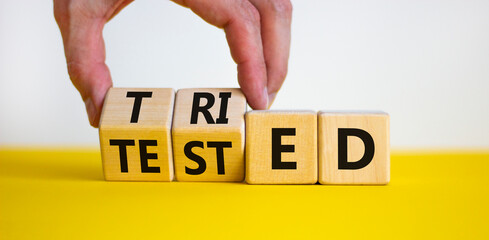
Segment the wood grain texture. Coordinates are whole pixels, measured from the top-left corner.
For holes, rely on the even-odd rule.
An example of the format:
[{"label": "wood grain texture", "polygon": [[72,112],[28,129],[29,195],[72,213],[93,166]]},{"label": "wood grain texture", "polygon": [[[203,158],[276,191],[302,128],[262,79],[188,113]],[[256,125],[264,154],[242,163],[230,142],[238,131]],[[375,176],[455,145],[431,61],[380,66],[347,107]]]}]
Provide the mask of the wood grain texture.
[{"label": "wood grain texture", "polygon": [[[317,182],[317,166],[318,162],[317,153],[317,113],[310,111],[251,111],[246,114],[246,182],[252,184],[313,184]],[[296,162],[295,169],[272,169],[272,132],[274,128],[277,129],[282,128],[295,129],[295,135],[284,135],[278,137],[279,145],[293,145],[293,152],[282,152],[275,156],[280,156],[281,162]]]},{"label": "wood grain texture", "polygon": [[[107,93],[100,122],[99,132],[105,180],[133,181],[172,181],[174,176],[171,141],[171,126],[174,98],[174,90],[167,88],[111,88]],[[135,105],[136,97],[128,97],[127,92],[151,92],[152,96],[142,98],[139,112],[137,122],[131,122],[133,115],[133,109]],[[127,155],[127,172],[122,172],[124,167],[120,157],[120,146],[112,144],[111,140],[119,140],[134,141],[134,145],[125,147]],[[159,167],[159,172],[143,172],[143,167],[145,160],[141,160],[141,147],[148,154],[147,165],[153,171]],[[151,146],[155,142],[157,146]]]},{"label": "wood grain texture", "polygon": [[[388,114],[381,112],[318,112],[319,154],[319,182],[322,184],[387,184],[390,179],[390,155],[389,132],[389,118]],[[375,148],[374,154],[371,162],[363,168],[357,169],[339,169],[338,164],[338,128],[352,128],[364,130],[370,134],[373,140]],[[348,162],[354,162],[360,160],[365,152],[365,144],[360,138],[353,136],[349,136],[346,141],[347,143],[347,155]]]},{"label": "wood grain texture", "polygon": [[[246,110],[246,98],[239,88],[208,88],[206,89],[181,89],[177,92],[172,132],[174,154],[175,170],[176,179],[179,181],[228,181],[230,182],[243,181],[244,177],[244,147],[245,141],[244,124],[244,114]],[[197,115],[197,123],[191,124],[192,109],[195,93],[210,93],[214,99],[214,104],[208,109],[214,123],[209,123],[200,111]],[[192,154],[196,155],[205,161],[205,169],[203,172],[190,174],[191,170],[201,169],[201,164],[195,161],[196,156],[189,156],[185,152],[185,147],[192,142],[197,142],[202,145],[189,148]],[[230,94],[226,110],[227,123],[218,123],[217,118],[220,118],[221,112],[221,106],[223,99],[219,98],[221,93]],[[218,147],[212,147],[212,142],[225,142],[231,145],[222,149],[223,163],[221,165],[221,171],[219,171],[218,160]],[[202,98],[197,98],[199,106],[205,106],[209,100]]]}]

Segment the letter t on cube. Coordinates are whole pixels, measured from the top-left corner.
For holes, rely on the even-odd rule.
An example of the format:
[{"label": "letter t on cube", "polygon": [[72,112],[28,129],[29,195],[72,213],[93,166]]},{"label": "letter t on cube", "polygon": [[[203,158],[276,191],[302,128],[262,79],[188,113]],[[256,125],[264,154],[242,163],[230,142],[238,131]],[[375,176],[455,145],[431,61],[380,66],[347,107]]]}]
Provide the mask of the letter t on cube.
[{"label": "letter t on cube", "polygon": [[136,89],[112,88],[107,92],[100,122],[99,132],[105,180],[134,181],[173,181],[173,167],[171,135],[171,123],[173,110],[174,94],[173,89],[166,88],[156,89],[134,88]]}]

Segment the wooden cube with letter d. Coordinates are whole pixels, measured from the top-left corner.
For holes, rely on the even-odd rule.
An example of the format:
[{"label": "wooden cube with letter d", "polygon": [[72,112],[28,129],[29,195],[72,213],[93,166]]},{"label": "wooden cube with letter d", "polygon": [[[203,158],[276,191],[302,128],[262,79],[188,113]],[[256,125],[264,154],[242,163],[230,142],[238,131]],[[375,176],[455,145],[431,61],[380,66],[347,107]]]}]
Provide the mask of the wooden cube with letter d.
[{"label": "wooden cube with letter d", "polygon": [[240,89],[230,88],[209,88],[205,89],[181,89],[176,93],[175,111],[173,121],[172,133],[176,180],[181,181],[244,181],[244,146],[245,142],[244,123],[244,114],[246,110],[246,98]]},{"label": "wooden cube with letter d", "polygon": [[252,184],[313,184],[317,182],[317,166],[318,162],[317,155],[317,116],[316,112],[308,111],[251,111],[246,114],[246,182]]},{"label": "wooden cube with letter d", "polygon": [[171,126],[174,98],[174,90],[167,88],[154,89],[146,88],[110,88],[106,96],[99,126],[99,132],[105,180],[144,181],[172,181],[174,173],[172,155]]},{"label": "wooden cube with letter d", "polygon": [[383,112],[319,112],[318,116],[319,150],[319,182],[322,184],[387,184],[390,179],[390,160],[389,137],[389,115]]}]

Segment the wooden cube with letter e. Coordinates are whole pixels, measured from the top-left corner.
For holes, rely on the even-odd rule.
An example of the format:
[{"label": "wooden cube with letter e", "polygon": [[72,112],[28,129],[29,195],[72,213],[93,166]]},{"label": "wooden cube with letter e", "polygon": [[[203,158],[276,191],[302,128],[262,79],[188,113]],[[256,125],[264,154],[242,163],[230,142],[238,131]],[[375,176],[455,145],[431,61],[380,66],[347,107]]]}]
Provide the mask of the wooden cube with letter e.
[{"label": "wooden cube with letter e", "polygon": [[181,89],[176,93],[175,111],[173,121],[172,136],[174,153],[175,173],[177,181],[244,181],[244,154],[245,134],[244,114],[246,110],[246,98],[240,89],[230,88],[208,88],[206,89]]},{"label": "wooden cube with letter e", "polygon": [[174,173],[172,156],[171,127],[174,99],[174,90],[167,88],[154,89],[144,88],[110,88],[106,96],[99,126],[99,132],[105,180],[136,181],[172,181]]},{"label": "wooden cube with letter e", "polygon": [[318,162],[317,153],[317,116],[316,112],[308,111],[268,111],[250,111],[246,115],[246,182],[252,184],[313,184],[317,182],[317,166]]},{"label": "wooden cube with letter e", "polygon": [[389,115],[383,112],[319,112],[318,116],[319,150],[319,182],[322,184],[387,184],[390,179],[390,159],[389,136]]}]

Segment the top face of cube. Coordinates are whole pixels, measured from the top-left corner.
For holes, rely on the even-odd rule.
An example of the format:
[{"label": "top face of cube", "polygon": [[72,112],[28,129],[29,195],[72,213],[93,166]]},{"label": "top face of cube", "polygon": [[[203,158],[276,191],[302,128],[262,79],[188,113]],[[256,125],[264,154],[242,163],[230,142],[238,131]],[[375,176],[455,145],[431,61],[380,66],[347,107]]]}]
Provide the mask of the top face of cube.
[{"label": "top face of cube", "polygon": [[311,118],[313,118],[315,122],[317,118],[317,113],[313,111],[307,110],[293,110],[289,111],[283,110],[254,110],[246,113],[245,116],[247,123],[247,125],[251,125],[251,123],[261,126],[285,127],[289,127],[293,123],[292,125],[296,125],[300,126],[306,124],[304,127],[317,127],[315,126],[309,126]]},{"label": "top face of cube", "polygon": [[174,95],[174,90],[170,88],[111,88],[107,93],[100,122],[100,129],[117,128],[164,128],[169,129],[171,125],[173,110]]},{"label": "top face of cube", "polygon": [[357,115],[364,116],[373,116],[377,115],[382,116],[387,116],[389,115],[385,112],[381,111],[319,111],[318,115],[321,116],[359,116]]},{"label": "top face of cube", "polygon": [[254,110],[246,113],[247,115],[254,116],[258,116],[263,115],[266,117],[286,115],[312,115],[316,116],[317,113],[315,111],[309,110]]},{"label": "top face of cube", "polygon": [[246,98],[239,88],[202,88],[200,89],[181,89],[176,93],[175,110],[173,118],[173,129],[191,129],[193,130],[198,129],[203,130],[225,128],[244,129],[244,114],[246,110]]},{"label": "top face of cube", "polygon": [[[333,112],[325,111],[319,111],[318,115],[319,119],[335,119],[334,125],[335,123],[340,127],[357,127],[362,126],[363,128],[376,126],[376,130],[379,127],[384,128],[386,125],[388,129],[388,122],[390,117],[388,113],[380,111],[337,111]],[[373,122],[375,121],[381,121],[379,122]]]}]

